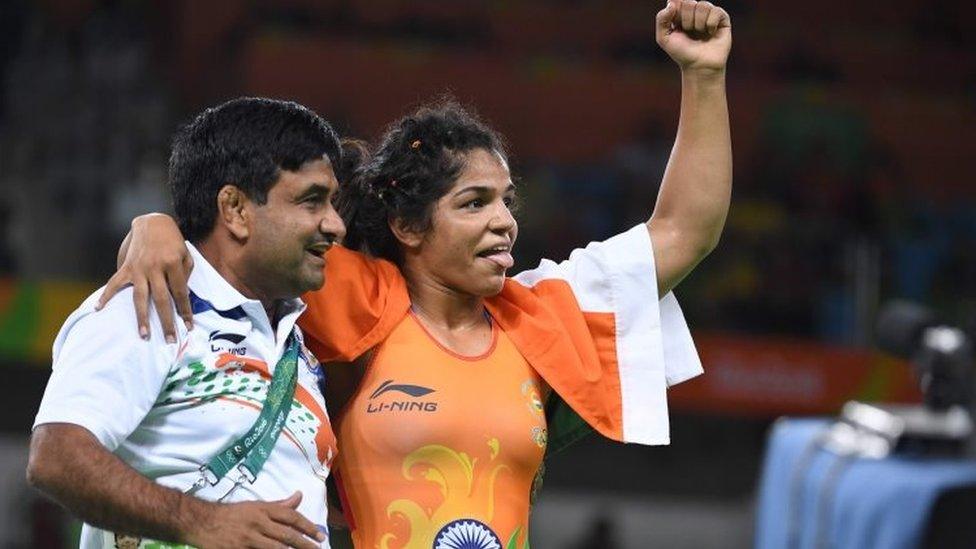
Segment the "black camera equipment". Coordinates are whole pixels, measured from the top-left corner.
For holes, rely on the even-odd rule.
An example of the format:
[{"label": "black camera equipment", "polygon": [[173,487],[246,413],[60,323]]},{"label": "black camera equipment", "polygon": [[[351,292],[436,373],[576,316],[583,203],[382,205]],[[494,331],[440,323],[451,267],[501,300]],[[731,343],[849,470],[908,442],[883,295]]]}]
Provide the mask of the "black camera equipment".
[{"label": "black camera equipment", "polygon": [[923,395],[923,405],[896,405],[865,403],[854,401],[847,403],[825,444],[837,452],[880,458],[895,450],[917,453],[976,456],[973,422],[975,382],[973,342],[965,330],[940,323],[931,311],[919,305],[903,301],[892,301],[881,310],[877,325],[877,342],[881,349],[895,356],[909,360]]},{"label": "black camera equipment", "polygon": [[[812,530],[815,547],[827,547],[838,540],[839,524],[835,506],[855,513],[857,496],[847,492],[842,504],[838,502],[843,481],[858,483],[875,478],[865,471],[887,471],[903,494],[925,494],[927,489],[939,490],[939,495],[923,508],[927,515],[922,532],[918,533],[920,546],[946,548],[976,547],[976,523],[972,519],[976,505],[976,487],[969,480],[957,482],[947,480],[948,470],[962,478],[969,479],[962,472],[976,455],[974,440],[974,356],[972,340],[964,330],[943,324],[928,309],[906,302],[892,302],[882,309],[877,326],[877,341],[882,350],[909,361],[922,392],[923,403],[915,405],[882,404],[853,401],[846,403],[836,421],[828,422],[807,441],[790,465],[785,548],[801,547]],[[913,469],[920,476],[914,477],[906,469]]]}]

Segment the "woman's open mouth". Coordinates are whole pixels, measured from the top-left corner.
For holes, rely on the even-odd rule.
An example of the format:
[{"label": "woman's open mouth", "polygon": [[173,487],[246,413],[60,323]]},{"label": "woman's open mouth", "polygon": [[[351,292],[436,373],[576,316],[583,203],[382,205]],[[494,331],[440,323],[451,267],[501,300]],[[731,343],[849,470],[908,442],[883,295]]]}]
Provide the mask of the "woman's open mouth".
[{"label": "woman's open mouth", "polygon": [[503,269],[511,268],[514,264],[514,259],[510,252],[510,247],[506,245],[489,248],[478,253],[477,252],[477,257],[484,259],[493,263]]}]

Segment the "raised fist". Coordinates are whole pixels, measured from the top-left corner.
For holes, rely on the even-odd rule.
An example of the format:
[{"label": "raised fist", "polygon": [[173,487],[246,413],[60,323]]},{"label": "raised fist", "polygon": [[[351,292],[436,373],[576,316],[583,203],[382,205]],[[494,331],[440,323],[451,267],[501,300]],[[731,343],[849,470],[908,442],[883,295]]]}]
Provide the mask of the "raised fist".
[{"label": "raised fist", "polygon": [[668,0],[666,7],[656,14],[656,41],[682,69],[724,70],[731,47],[731,24],[729,15],[725,10],[707,1],[685,0]]}]

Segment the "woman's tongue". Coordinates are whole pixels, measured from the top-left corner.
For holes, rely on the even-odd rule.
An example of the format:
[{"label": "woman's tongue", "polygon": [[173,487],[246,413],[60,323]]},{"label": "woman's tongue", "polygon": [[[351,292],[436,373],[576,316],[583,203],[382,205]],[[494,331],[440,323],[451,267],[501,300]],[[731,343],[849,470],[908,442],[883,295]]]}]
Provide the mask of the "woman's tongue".
[{"label": "woman's tongue", "polygon": [[496,251],[492,252],[487,252],[478,254],[478,257],[485,259],[494,263],[504,269],[511,268],[514,264],[514,260],[510,252],[504,251]]}]

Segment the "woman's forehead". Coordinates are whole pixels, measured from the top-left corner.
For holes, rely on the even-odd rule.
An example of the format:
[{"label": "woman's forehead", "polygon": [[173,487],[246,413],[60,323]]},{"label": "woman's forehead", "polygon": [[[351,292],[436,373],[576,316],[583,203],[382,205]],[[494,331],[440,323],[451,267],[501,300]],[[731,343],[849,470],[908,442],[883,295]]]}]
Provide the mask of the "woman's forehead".
[{"label": "woman's forehead", "polygon": [[488,185],[506,188],[512,183],[508,165],[504,158],[497,151],[488,151],[484,149],[477,149],[466,154],[465,165],[454,187],[461,185],[469,185],[477,181],[481,185]]}]

